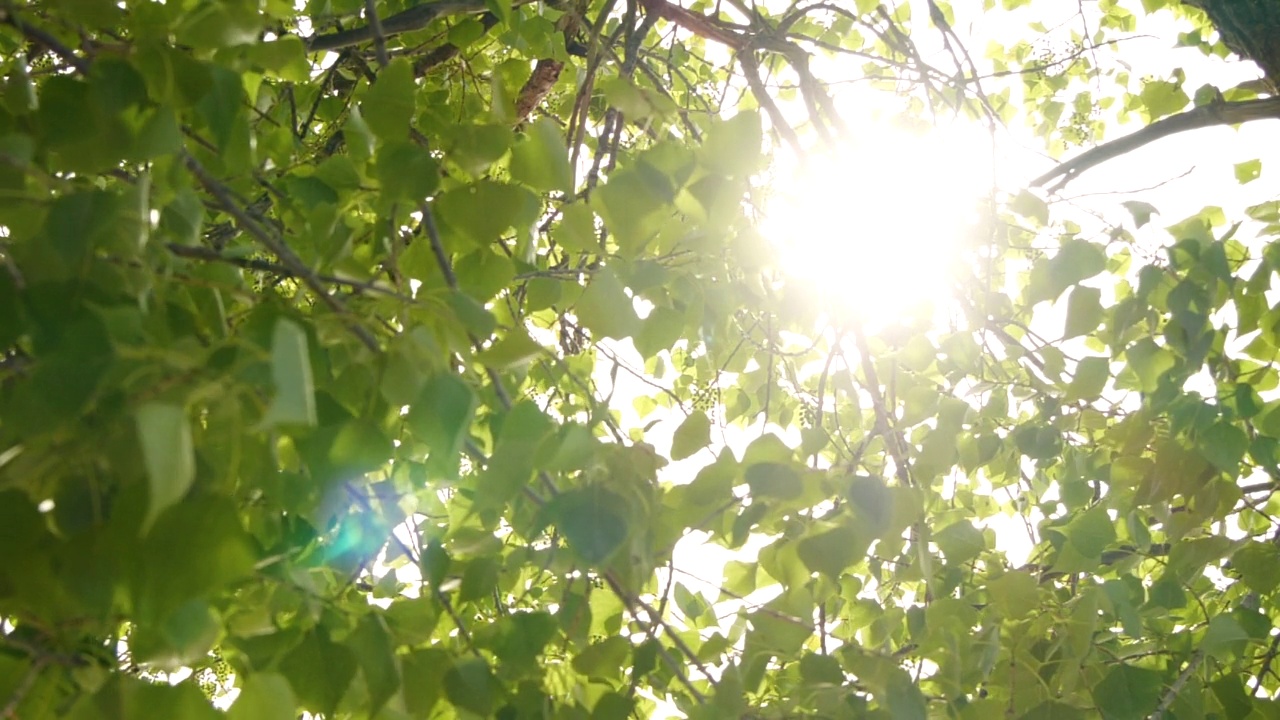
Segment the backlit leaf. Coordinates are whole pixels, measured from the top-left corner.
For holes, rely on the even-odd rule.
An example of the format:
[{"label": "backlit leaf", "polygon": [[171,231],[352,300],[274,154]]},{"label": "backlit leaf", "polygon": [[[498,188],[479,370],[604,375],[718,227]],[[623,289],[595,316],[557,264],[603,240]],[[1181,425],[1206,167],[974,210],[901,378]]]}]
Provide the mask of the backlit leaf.
[{"label": "backlit leaf", "polygon": [[680,425],[674,432],[670,458],[674,460],[679,460],[689,457],[710,444],[711,440],[711,421],[701,410],[694,410]]},{"label": "backlit leaf", "polygon": [[298,325],[287,319],[281,318],[276,321],[271,340],[271,376],[274,388],[274,396],[262,421],[263,429],[280,425],[315,425],[317,420],[313,381],[305,333]]},{"label": "backlit leaf", "polygon": [[394,59],[378,73],[377,79],[365,94],[361,103],[362,117],[374,134],[384,140],[402,140],[407,136],[410,120],[415,110],[415,89],[412,66],[406,57],[401,56]]},{"label": "backlit leaf", "polygon": [[180,406],[163,403],[148,403],[138,409],[135,415],[137,430],[147,471],[149,496],[148,510],[143,529],[149,528],[159,514],[182,499],[194,480],[195,464],[191,431],[184,409]]}]

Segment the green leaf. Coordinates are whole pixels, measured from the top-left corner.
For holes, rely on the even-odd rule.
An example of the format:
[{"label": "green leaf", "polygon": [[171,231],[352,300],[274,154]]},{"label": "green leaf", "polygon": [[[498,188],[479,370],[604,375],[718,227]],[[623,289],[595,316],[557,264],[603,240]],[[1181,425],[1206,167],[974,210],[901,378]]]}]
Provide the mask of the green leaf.
[{"label": "green leaf", "polygon": [[469,239],[477,246],[484,246],[496,240],[507,230],[514,227],[520,232],[527,232],[529,223],[533,221],[539,206],[538,199],[528,190],[518,186],[483,179],[471,185],[444,192],[436,202],[440,219]]},{"label": "green leaf", "polygon": [[198,106],[200,114],[208,126],[218,150],[227,151],[239,123],[243,122],[244,116],[243,108],[245,101],[245,94],[240,75],[224,67],[217,66],[210,68],[212,85]]},{"label": "green leaf", "polygon": [[391,440],[373,423],[363,420],[353,420],[342,425],[333,437],[328,448],[327,461],[337,475],[345,477],[356,477],[380,468],[391,458],[393,451]]},{"label": "green leaf", "polygon": [[1084,720],[1087,716],[1085,711],[1062,702],[1054,700],[1046,700],[1020,716],[1020,720]]},{"label": "green leaf", "polygon": [[748,466],[745,475],[752,497],[765,498],[796,499],[803,493],[800,474],[794,467],[786,463],[762,462]]},{"label": "green leaf", "polygon": [[275,393],[261,422],[260,429],[268,429],[281,425],[313,426],[317,423],[314,389],[306,334],[296,323],[284,318],[276,320],[271,343],[271,375]]},{"label": "green leaf", "polygon": [[162,512],[180,501],[191,487],[195,473],[195,462],[191,431],[185,412],[181,406],[164,403],[149,403],[136,410],[135,418],[148,478],[148,509],[143,525],[144,534]]},{"label": "green leaf", "polygon": [[515,140],[514,134],[509,124],[477,123],[465,123],[452,128],[448,136],[448,159],[455,163],[470,175],[478,178],[486,174],[492,165],[505,156],[511,148]]},{"label": "green leaf", "polygon": [[292,690],[284,676],[270,672],[259,672],[251,674],[240,686],[240,692],[227,714],[227,720],[293,720],[297,717],[296,701]]},{"label": "green leaf", "polygon": [[1094,701],[1104,720],[1143,720],[1156,708],[1163,685],[1162,674],[1155,671],[1123,664],[1113,666],[1092,690]]},{"label": "green leaf", "polygon": [[398,56],[380,71],[373,85],[365,94],[361,103],[362,117],[375,135],[384,140],[403,140],[407,137],[410,121],[415,111],[416,90],[412,65],[406,56]]},{"label": "green leaf", "polygon": [[586,252],[593,252],[599,250],[594,224],[594,216],[588,205],[581,203],[572,203],[563,206],[561,219],[552,231],[552,238],[559,245],[569,251]]},{"label": "green leaf", "polygon": [[758,169],[763,136],[760,115],[755,112],[740,112],[731,118],[719,122],[712,126],[706,134],[702,148],[702,160],[712,171],[731,177],[740,177],[749,175]]},{"label": "green leaf", "polygon": [[492,252],[486,249],[481,249],[464,256],[453,265],[459,288],[477,300],[483,302],[490,301],[510,284],[516,273],[513,260],[503,254]]},{"label": "green leaf", "polygon": [[1231,566],[1240,576],[1242,581],[1252,589],[1264,595],[1268,595],[1280,587],[1280,548],[1271,543],[1251,541],[1232,554]]},{"label": "green leaf", "polygon": [[1116,541],[1117,536],[1114,523],[1105,507],[1095,506],[1072,519],[1063,530],[1071,543],[1082,556],[1091,559],[1098,559],[1104,550]]},{"label": "green leaf", "polygon": [[610,233],[615,237],[624,258],[634,258],[656,233],[656,224],[652,218],[657,210],[670,200],[665,176],[660,175],[656,170],[648,171],[638,168],[626,168],[613,173],[605,185],[598,188],[592,197],[592,201]]},{"label": "green leaf", "polygon": [[1064,338],[1070,338],[1089,334],[1098,328],[1103,316],[1103,308],[1100,301],[1101,291],[1097,289],[1083,286],[1076,286],[1069,296],[1066,316]]},{"label": "green leaf", "polygon": [[1148,120],[1155,120],[1182,110],[1190,103],[1190,98],[1183,90],[1180,83],[1158,80],[1153,80],[1144,83],[1139,97],[1146,111]]},{"label": "green leaf", "polygon": [[806,684],[827,684],[839,686],[845,682],[845,676],[838,661],[832,656],[813,653],[806,653],[800,660],[799,667],[800,675]]},{"label": "green leaf", "polygon": [[476,356],[477,361],[484,365],[501,371],[505,371],[517,366],[525,364],[535,357],[544,352],[544,348],[533,340],[521,325],[509,331],[496,343]]},{"label": "green leaf", "polygon": [[307,634],[306,638],[280,662],[279,670],[287,678],[297,697],[301,707],[311,712],[329,714],[333,713],[356,675],[357,663],[354,655],[350,649],[329,640],[327,633],[321,628]]},{"label": "green leaf", "polygon": [[1010,209],[1023,217],[1033,219],[1041,226],[1047,225],[1049,221],[1049,209],[1047,203],[1037,195],[1027,190],[1022,190],[1010,203]]},{"label": "green leaf", "polygon": [[1197,436],[1197,446],[1201,454],[1220,470],[1233,476],[1237,474],[1240,464],[1249,445],[1249,439],[1243,430],[1230,423],[1218,421]]},{"label": "green leaf", "polygon": [[642,120],[651,116],[668,114],[675,109],[673,102],[656,91],[640,87],[624,78],[614,75],[599,80],[596,85],[604,95],[609,105],[622,111],[626,116],[635,120]]},{"label": "green leaf", "polygon": [[1243,185],[1251,182],[1257,179],[1261,173],[1261,161],[1256,159],[1236,164],[1234,166],[1234,173],[1238,182]]},{"label": "green leaf", "polygon": [[495,654],[502,661],[504,671],[509,669],[524,673],[533,674],[540,672],[538,661],[546,646],[556,635],[558,628],[555,618],[546,612],[519,612],[504,618],[500,621],[501,638],[495,646]]},{"label": "green leaf", "polygon": [[635,700],[624,695],[612,691],[605,694],[600,698],[592,709],[591,720],[626,720],[631,717],[635,711]]},{"label": "green leaf", "polygon": [[1137,228],[1141,228],[1150,222],[1151,216],[1159,213],[1156,207],[1148,203],[1140,201],[1126,201],[1121,203],[1130,213],[1134,220],[1134,223]]},{"label": "green leaf", "polygon": [[674,432],[671,453],[671,460],[681,460],[689,457],[711,444],[711,422],[705,413],[700,410],[695,410],[681,424]]},{"label": "green leaf", "polygon": [[436,192],[440,185],[440,169],[438,164],[431,156],[429,151],[410,141],[396,139],[383,142],[377,151],[374,174],[383,190],[382,202],[401,200],[417,205]]},{"label": "green leaf", "polygon": [[573,174],[564,137],[556,124],[548,118],[542,116],[527,127],[525,139],[514,146],[510,166],[511,177],[537,190],[572,193]]},{"label": "green leaf", "polygon": [[346,639],[346,645],[353,651],[369,694],[369,702],[372,714],[376,714],[395,694],[400,687],[401,680],[393,642],[384,619],[377,614],[371,613],[361,617],[355,629]]},{"label": "green leaf", "polygon": [[484,660],[479,658],[466,658],[457,661],[444,675],[443,684],[446,696],[455,707],[472,712],[482,717],[488,717],[492,712],[501,691],[501,686]]},{"label": "green leaf", "polygon": [[993,606],[1005,617],[1017,619],[1024,617],[1035,610],[1038,605],[1038,583],[1035,577],[1024,571],[1016,570],[1004,574],[987,584],[987,591]]},{"label": "green leaf", "polygon": [[307,63],[304,43],[298,36],[286,34],[274,40],[252,44],[249,49],[248,56],[250,61],[278,74],[282,79],[298,83],[306,83],[310,77],[310,68]]},{"label": "green leaf", "polygon": [[469,385],[456,375],[447,373],[434,376],[424,388],[418,400],[411,405],[407,420],[416,437],[430,448],[432,453],[455,455],[460,451],[477,405],[476,395]]},{"label": "green leaf", "polygon": [[1176,360],[1172,353],[1159,346],[1150,338],[1143,338],[1128,348],[1125,352],[1129,367],[1137,376],[1141,384],[1142,391],[1148,393],[1155,392],[1163,375],[1175,366]]},{"label": "green leaf", "polygon": [[595,338],[607,338],[622,339],[630,336],[635,332],[639,322],[632,301],[611,269],[604,267],[593,273],[582,295],[574,307],[574,312],[582,326],[589,330]]},{"label": "green leaf", "polygon": [[496,16],[501,23],[505,25],[511,23],[512,9],[512,5],[511,0],[485,0],[485,7]]},{"label": "green leaf", "polygon": [[948,565],[959,565],[967,562],[978,556],[986,547],[985,539],[981,531],[970,522],[966,520],[961,520],[946,527],[934,533],[933,539],[946,558]]},{"label": "green leaf", "polygon": [[590,565],[599,565],[604,563],[620,549],[630,534],[630,514],[627,510],[627,501],[619,495],[597,484],[592,484],[560,494],[549,506],[549,515],[559,528],[573,551]]},{"label": "green leaf", "polygon": [[[1245,718],[1250,717],[1257,701],[1251,695],[1245,687],[1241,678],[1236,673],[1223,676],[1211,684],[1213,695],[1222,705],[1228,718]],[[1273,713],[1267,717],[1274,717]]]},{"label": "green leaf", "polygon": [[1231,655],[1242,653],[1249,638],[1248,634],[1235,619],[1228,615],[1218,615],[1210,619],[1200,646],[1208,656],[1223,660],[1229,660]]},{"label": "green leaf", "polygon": [[628,656],[631,650],[631,644],[625,637],[613,636],[593,644],[575,656],[572,662],[573,669],[589,678],[607,681],[615,681],[620,679]]},{"label": "green leaf", "polygon": [[1105,357],[1090,356],[1082,358],[1077,365],[1075,372],[1068,387],[1069,397],[1074,400],[1092,400],[1100,396],[1110,376],[1110,360]]},{"label": "green leaf", "polygon": [[886,684],[885,702],[892,720],[927,720],[928,716],[927,702],[923,694],[905,671],[895,669],[890,674]]},{"label": "green leaf", "polygon": [[1076,238],[1070,238],[1063,241],[1058,251],[1053,257],[1038,261],[1033,268],[1027,286],[1027,301],[1032,304],[1047,300],[1055,300],[1068,288],[1105,270],[1107,259],[1102,246]]},{"label": "green leaf", "polygon": [[864,557],[872,539],[849,525],[841,525],[809,535],[799,542],[797,553],[803,565],[812,572],[820,573],[832,579],[838,578],[845,569]]},{"label": "green leaf", "polygon": [[175,685],[153,682],[115,673],[96,694],[81,693],[79,699],[69,711],[61,709],[55,711],[50,707],[54,701],[49,699],[48,690],[36,693],[44,695],[43,706],[33,711],[40,713],[39,717],[56,717],[74,720],[96,720],[103,718],[164,717],[180,720],[218,720],[224,716],[213,708],[194,683],[186,682]]},{"label": "green leaf", "polygon": [[492,596],[498,582],[501,570],[496,559],[488,556],[484,556],[473,559],[466,564],[461,581],[457,598],[459,602],[468,602]]},{"label": "green leaf", "polygon": [[403,693],[405,702],[405,709],[416,717],[430,717],[433,709],[445,693],[444,683],[446,674],[451,670],[451,655],[444,649],[437,647],[416,649],[402,656]]},{"label": "green leaf", "polygon": [[202,598],[250,574],[256,561],[250,541],[240,525],[239,515],[229,498],[214,496],[188,499],[170,508],[158,517],[135,556],[136,565],[131,568],[131,596],[140,628],[158,628],[181,610],[190,611],[189,603]]}]

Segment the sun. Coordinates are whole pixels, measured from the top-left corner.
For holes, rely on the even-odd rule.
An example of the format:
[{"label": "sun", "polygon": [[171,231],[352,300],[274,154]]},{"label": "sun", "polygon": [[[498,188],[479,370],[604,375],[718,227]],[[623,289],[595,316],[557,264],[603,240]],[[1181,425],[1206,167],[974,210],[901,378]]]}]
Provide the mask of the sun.
[{"label": "sun", "polygon": [[819,151],[780,170],[772,186],[760,230],[780,251],[783,271],[793,279],[812,284],[826,301],[870,324],[883,324],[945,303],[952,286],[952,270],[961,259],[962,240],[975,220],[979,199],[990,193],[990,139],[979,129],[919,129],[892,122],[867,122],[850,129],[854,138],[835,149]]}]

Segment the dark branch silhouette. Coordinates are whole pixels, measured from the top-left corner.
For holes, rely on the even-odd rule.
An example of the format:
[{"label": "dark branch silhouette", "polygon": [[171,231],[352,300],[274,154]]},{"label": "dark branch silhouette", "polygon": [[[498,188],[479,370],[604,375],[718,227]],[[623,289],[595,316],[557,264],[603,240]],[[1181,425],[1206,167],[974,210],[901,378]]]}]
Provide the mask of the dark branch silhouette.
[{"label": "dark branch silhouette", "polygon": [[1161,119],[1130,135],[1101,144],[1068,161],[1064,162],[1032,181],[1032,187],[1041,187],[1056,180],[1049,192],[1057,192],[1086,170],[1168,136],[1185,131],[1220,125],[1235,125],[1261,119],[1280,119],[1280,96],[1262,99],[1236,102],[1216,102]]}]

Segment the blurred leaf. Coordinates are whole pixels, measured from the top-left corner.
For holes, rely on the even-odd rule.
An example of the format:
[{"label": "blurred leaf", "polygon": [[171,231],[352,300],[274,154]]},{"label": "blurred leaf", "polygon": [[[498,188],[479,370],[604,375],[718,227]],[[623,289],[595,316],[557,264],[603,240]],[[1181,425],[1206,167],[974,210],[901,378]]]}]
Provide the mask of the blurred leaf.
[{"label": "blurred leaf", "polygon": [[630,533],[630,514],[627,510],[627,502],[623,497],[597,484],[591,485],[562,493],[548,507],[550,517],[555,522],[575,553],[590,565],[599,565],[604,563],[620,549]]},{"label": "blurred leaf", "polygon": [[496,702],[501,687],[484,660],[477,658],[467,658],[458,661],[444,674],[443,685],[446,696],[453,705],[481,716],[489,716]]},{"label": "blurred leaf", "polygon": [[1123,664],[1118,664],[1113,666],[1093,689],[1093,698],[1104,720],[1139,720],[1147,717],[1156,707],[1163,685],[1161,673],[1151,670]]},{"label": "blurred leaf", "polygon": [[191,487],[195,472],[194,454],[191,431],[184,410],[180,406],[153,402],[142,406],[136,412],[135,417],[148,477],[149,499],[148,511],[143,526],[144,533],[163,511],[180,501]]},{"label": "blurred leaf", "polygon": [[365,94],[361,103],[361,113],[364,120],[375,135],[386,141],[403,140],[408,135],[409,123],[415,111],[415,99],[416,93],[412,65],[406,57],[401,56],[394,59],[378,73],[377,79]]},{"label": "blurred leaf", "polygon": [[680,425],[674,432],[670,458],[674,460],[681,460],[693,455],[711,443],[711,422],[704,412],[695,409]]},{"label": "blurred leaf", "polygon": [[331,642],[323,629],[318,629],[307,634],[301,643],[285,656],[278,669],[288,680],[301,706],[311,712],[331,714],[338,705],[356,675],[357,663],[354,654],[347,647]]},{"label": "blurred leaf", "polygon": [[583,327],[591,331],[594,337],[620,339],[628,337],[634,333],[639,322],[630,297],[626,293],[621,283],[609,268],[602,268],[593,273],[582,295],[574,307],[574,311]]},{"label": "blurred leaf", "polygon": [[298,325],[287,319],[281,318],[276,321],[271,343],[271,373],[275,394],[261,422],[261,428],[266,429],[281,425],[296,425],[311,426],[317,423],[313,382],[306,335]]},{"label": "blurred leaf", "polygon": [[253,673],[242,683],[239,694],[227,715],[228,720],[294,720],[296,716],[296,701],[292,690],[284,676],[274,673]]},{"label": "blurred leaf", "polygon": [[544,117],[536,120],[526,128],[526,137],[522,142],[518,142],[513,149],[510,167],[512,178],[537,190],[572,192],[573,174],[564,137],[555,123]]}]

